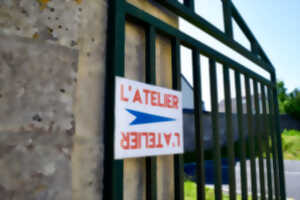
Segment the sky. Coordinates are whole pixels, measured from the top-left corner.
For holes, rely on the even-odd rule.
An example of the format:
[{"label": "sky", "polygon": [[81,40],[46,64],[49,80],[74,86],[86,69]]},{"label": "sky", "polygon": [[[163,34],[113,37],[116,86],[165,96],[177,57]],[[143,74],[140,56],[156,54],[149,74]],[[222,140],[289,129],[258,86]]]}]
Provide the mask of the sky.
[{"label": "sky", "polygon": [[[298,62],[300,55],[300,0],[294,0],[282,1],[276,0],[231,0],[235,5],[253,33],[263,49],[270,59],[277,72],[277,79],[284,81],[289,92],[296,88],[300,88],[300,63]],[[269,79],[268,73],[261,69],[256,65],[236,52],[199,29],[190,24],[181,18],[179,24],[181,30],[218,51],[235,60],[261,75]],[[198,14],[223,31],[224,31],[222,5],[221,0],[196,0],[195,10]],[[209,83],[208,72],[208,59],[201,55],[202,94],[206,105],[209,111],[210,103]],[[181,51],[182,55],[182,72],[191,84],[192,83],[191,50],[182,47]],[[245,47],[250,49],[250,44],[237,25],[233,21],[234,39]],[[224,99],[222,72],[221,66],[217,66],[219,101]],[[235,97],[234,88],[234,84],[232,84],[232,97]],[[233,71],[230,72],[231,78],[233,81]]]},{"label": "sky", "polygon": [[234,0],[233,2],[240,12],[270,59],[277,71],[277,77],[285,82],[286,86],[290,91],[297,87],[300,88],[300,64],[299,60],[300,54],[300,0],[290,0],[286,1],[280,0]]}]

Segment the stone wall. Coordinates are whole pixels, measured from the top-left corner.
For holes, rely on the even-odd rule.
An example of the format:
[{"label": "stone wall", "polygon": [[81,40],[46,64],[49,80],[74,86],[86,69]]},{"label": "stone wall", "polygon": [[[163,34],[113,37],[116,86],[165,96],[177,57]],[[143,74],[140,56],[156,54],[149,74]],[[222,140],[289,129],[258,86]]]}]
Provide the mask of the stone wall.
[{"label": "stone wall", "polygon": [[10,199],[71,199],[71,172],[72,138],[74,134],[75,123],[72,108],[74,101],[74,95],[76,82],[77,62],[77,52],[71,49],[61,46],[44,43],[40,41],[32,41],[32,39],[0,35],[0,91],[1,95],[0,118],[1,123],[0,130],[0,194],[1,198]]},{"label": "stone wall", "polygon": [[0,195],[1,199],[54,199],[58,200],[77,199],[101,199],[102,189],[102,177],[103,143],[101,135],[103,117],[100,113],[103,107],[104,93],[105,54],[107,15],[107,0],[96,1],[92,0],[2,0],[0,4],[0,78],[1,107],[0,112]]},{"label": "stone wall", "polygon": [[[106,39],[107,23],[107,0],[1,0],[0,5],[0,181],[0,199],[27,200],[53,200],[66,200],[70,199],[79,200],[97,200],[102,199],[103,149],[103,108],[104,104]],[[145,62],[145,34],[142,28],[134,24],[126,23],[126,77],[144,82]],[[145,199],[145,159],[125,159],[124,164],[124,199]],[[157,42],[157,84],[166,87],[171,87],[171,71],[170,41],[162,36],[158,36]],[[158,158],[158,199],[173,199],[173,156],[163,156]],[[149,0],[130,0],[130,2],[172,25],[177,27],[177,18]]]}]

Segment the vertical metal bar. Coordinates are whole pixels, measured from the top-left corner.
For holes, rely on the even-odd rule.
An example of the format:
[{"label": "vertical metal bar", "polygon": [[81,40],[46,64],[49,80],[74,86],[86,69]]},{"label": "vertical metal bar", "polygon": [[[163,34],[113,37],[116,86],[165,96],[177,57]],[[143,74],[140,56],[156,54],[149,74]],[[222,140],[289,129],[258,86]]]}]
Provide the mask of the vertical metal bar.
[{"label": "vertical metal bar", "polygon": [[193,11],[194,11],[195,7],[195,5],[194,0],[184,0],[184,5]]},{"label": "vertical metal bar", "polygon": [[267,173],[268,191],[268,199],[271,200],[273,199],[273,193],[272,178],[271,167],[270,154],[271,150],[270,143],[270,134],[269,123],[267,115],[266,99],[265,88],[265,87],[262,83],[261,86],[262,101],[263,115],[263,130],[265,130],[265,139],[262,141],[264,141],[266,156]]},{"label": "vertical metal bar", "polygon": [[268,93],[269,111],[270,130],[270,131],[272,143],[272,147],[273,163],[274,173],[273,171],[274,179],[274,183],[275,189],[274,187],[275,193],[275,199],[280,199],[280,193],[279,182],[278,163],[278,155],[277,144],[274,127],[275,126],[274,115],[274,109],[273,96],[272,89],[268,87]]},{"label": "vertical metal bar", "polygon": [[254,135],[253,130],[253,121],[251,96],[250,87],[250,82],[249,77],[245,75],[245,86],[246,94],[247,110],[248,126],[248,130],[249,146],[248,144],[250,154],[250,158],[251,174],[251,180],[252,196],[253,200],[257,200],[257,191],[256,172],[255,153]]},{"label": "vertical metal bar", "polygon": [[115,100],[115,76],[124,76],[124,66],[125,32],[125,23],[124,0],[110,0],[109,3],[108,22],[107,43],[106,68],[106,86],[105,105],[104,146],[104,173],[103,184],[104,188],[103,199],[119,200],[123,199],[123,160],[114,160],[114,134],[115,114],[114,110]]},{"label": "vertical metal bar", "polygon": [[230,198],[231,200],[235,200],[236,198],[236,192],[235,171],[235,161],[234,144],[234,140],[232,124],[232,107],[231,98],[230,81],[229,70],[227,66],[223,66],[224,87],[225,97],[225,106],[226,114],[225,112],[226,119],[227,149],[228,153],[229,167],[229,192]]},{"label": "vertical metal bar", "polygon": [[213,134],[214,150],[214,174],[215,194],[215,199],[217,200],[221,200],[222,198],[222,173],[221,169],[222,165],[221,160],[220,139],[219,136],[218,105],[218,101],[217,82],[216,67],[216,63],[214,59],[210,58],[209,61],[210,84],[210,88],[212,109],[211,115],[212,119],[212,130]]},{"label": "vertical metal bar", "polygon": [[233,34],[232,21],[232,17],[231,6],[232,8],[231,0],[223,0],[223,12],[224,26],[226,35],[232,39],[233,39]]},{"label": "vertical metal bar", "polygon": [[[155,41],[156,35],[154,27],[150,25],[146,31],[146,82],[155,85],[156,79],[155,58]],[[147,179],[146,188],[146,199],[149,200],[156,200],[157,198],[157,186],[156,165],[156,157],[147,157],[146,160],[146,181]]]},{"label": "vertical metal bar", "polygon": [[242,100],[241,87],[240,73],[236,71],[235,72],[235,85],[236,89],[237,107],[237,114],[238,126],[239,140],[240,160],[240,164],[241,182],[242,196],[242,200],[247,200],[248,198],[247,176],[246,165],[246,145],[244,133],[243,120]]},{"label": "vertical metal bar", "polygon": [[[286,199],[285,177],[284,170],[284,160],[282,150],[282,145],[280,129],[279,110],[278,105],[278,101],[277,96],[278,96],[276,87],[274,87],[273,90],[274,107],[275,115],[276,131],[276,135],[278,144],[278,151],[279,173],[280,185],[280,189],[281,199]],[[276,86],[276,76],[274,71],[271,75],[271,80]]]},{"label": "vertical metal bar", "polygon": [[255,137],[257,145],[259,162],[259,170],[260,190],[261,198],[259,199],[265,200],[265,188],[264,171],[264,167],[262,151],[263,151],[262,147],[263,143],[262,142],[261,119],[260,108],[258,90],[258,85],[257,81],[254,80],[253,83],[254,92],[255,110],[255,133],[256,133]]},{"label": "vertical metal bar", "polygon": [[205,178],[204,157],[204,142],[203,121],[202,116],[203,112],[202,107],[202,98],[201,83],[200,52],[198,49],[194,49],[192,53],[193,63],[193,74],[194,96],[194,103],[195,109],[194,113],[195,123],[194,121],[195,127],[196,151],[197,158],[196,163],[197,169],[196,167],[197,188],[197,200],[205,200]]},{"label": "vertical metal bar", "polygon": [[[175,200],[183,200],[184,198],[184,169],[183,156],[184,155],[180,154],[174,156],[174,175],[175,181],[174,179],[175,189]],[[172,79],[173,89],[177,90],[181,90],[181,80],[180,59],[180,43],[178,39],[173,37],[172,42]]]}]

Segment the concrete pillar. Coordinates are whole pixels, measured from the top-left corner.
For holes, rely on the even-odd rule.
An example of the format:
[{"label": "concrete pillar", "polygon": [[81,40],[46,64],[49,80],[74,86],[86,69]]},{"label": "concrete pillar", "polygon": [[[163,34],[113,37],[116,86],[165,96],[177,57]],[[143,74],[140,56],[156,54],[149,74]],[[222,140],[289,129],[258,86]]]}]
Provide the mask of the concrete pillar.
[{"label": "concrete pillar", "polygon": [[[103,148],[103,108],[104,104],[106,39],[107,21],[107,0],[2,0],[0,4],[0,175],[0,194],[1,200],[11,199],[76,200],[97,200],[102,199]],[[134,24],[126,23],[126,77],[134,80],[145,81],[145,34],[142,28]],[[124,199],[145,199],[145,159],[125,159],[124,164]],[[171,73],[170,40],[158,35],[157,44],[157,84],[171,88]],[[158,199],[173,199],[173,156],[158,157]],[[177,27],[177,18],[151,1],[141,0],[130,0],[130,2],[172,25]]]}]

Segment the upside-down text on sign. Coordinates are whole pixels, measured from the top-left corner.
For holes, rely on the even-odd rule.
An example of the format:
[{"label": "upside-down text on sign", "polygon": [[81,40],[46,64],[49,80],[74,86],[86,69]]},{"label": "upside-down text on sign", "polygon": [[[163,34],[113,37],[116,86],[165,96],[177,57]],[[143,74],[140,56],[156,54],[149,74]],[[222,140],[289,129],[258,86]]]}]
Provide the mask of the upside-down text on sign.
[{"label": "upside-down text on sign", "polygon": [[160,155],[183,153],[183,139],[182,116],[182,100],[180,92],[139,82],[130,80],[124,78],[116,77],[115,104],[115,140],[114,145],[115,159],[119,159],[133,157],[138,157]]}]

